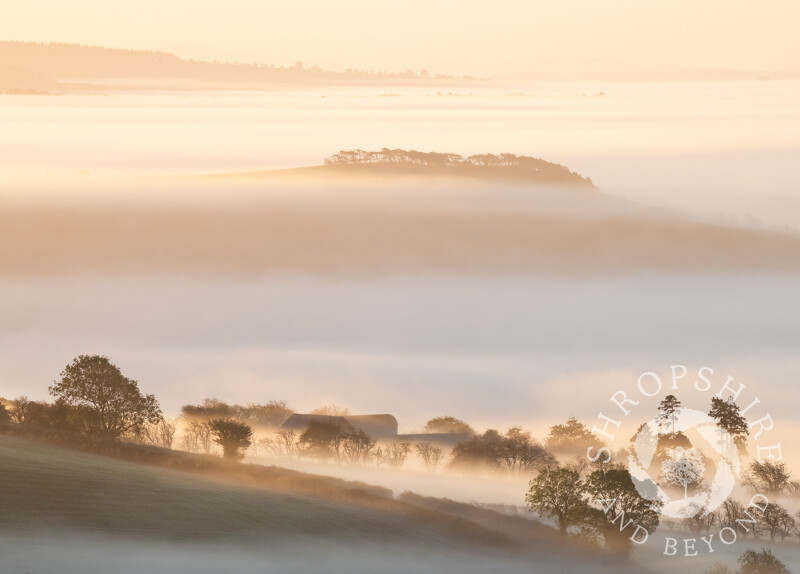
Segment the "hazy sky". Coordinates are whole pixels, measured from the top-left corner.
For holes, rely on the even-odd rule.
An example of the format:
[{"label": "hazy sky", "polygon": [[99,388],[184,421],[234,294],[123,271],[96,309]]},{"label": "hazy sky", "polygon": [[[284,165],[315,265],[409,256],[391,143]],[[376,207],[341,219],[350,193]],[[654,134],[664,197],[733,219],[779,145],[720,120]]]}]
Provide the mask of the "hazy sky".
[{"label": "hazy sky", "polygon": [[651,67],[665,66],[771,70],[800,68],[800,3],[796,0],[547,0],[437,0],[405,0],[401,2],[370,0],[139,0],[135,2],[100,0],[0,0],[0,39],[64,41],[130,48],[168,49],[190,57],[261,61],[285,65],[298,61],[335,69],[354,67],[377,70],[430,69],[435,72],[489,74],[524,71],[534,62],[592,57]]}]

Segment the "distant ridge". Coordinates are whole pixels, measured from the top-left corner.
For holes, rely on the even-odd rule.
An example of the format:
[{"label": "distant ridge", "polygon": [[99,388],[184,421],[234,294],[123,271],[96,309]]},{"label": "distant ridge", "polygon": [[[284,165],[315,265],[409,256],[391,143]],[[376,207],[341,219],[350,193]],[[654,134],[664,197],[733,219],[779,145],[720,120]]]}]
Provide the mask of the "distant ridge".
[{"label": "distant ridge", "polygon": [[[221,84],[239,87],[274,85],[296,85],[343,84],[361,82],[380,83],[389,81],[393,83],[447,80],[475,80],[469,77],[456,78],[452,76],[432,75],[425,71],[415,73],[410,71],[401,73],[373,72],[349,69],[342,72],[327,71],[315,66],[306,69],[301,62],[289,67],[260,64],[242,64],[184,59],[167,52],[119,49],[66,43],[45,43],[0,41],[0,65],[25,71],[26,77],[35,77],[47,82],[66,81],[104,81],[141,80],[151,84],[155,81],[178,81],[200,84]],[[21,85],[4,86],[3,78],[0,74],[0,89],[29,89],[35,86]],[[63,89],[76,89],[71,83],[62,85]]]}]

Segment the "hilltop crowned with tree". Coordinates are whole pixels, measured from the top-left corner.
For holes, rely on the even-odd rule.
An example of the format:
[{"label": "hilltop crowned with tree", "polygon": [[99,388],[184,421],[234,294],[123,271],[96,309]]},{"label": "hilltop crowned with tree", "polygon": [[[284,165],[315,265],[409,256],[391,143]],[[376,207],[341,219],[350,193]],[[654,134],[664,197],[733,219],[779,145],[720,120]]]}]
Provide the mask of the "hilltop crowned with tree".
[{"label": "hilltop crowned with tree", "polygon": [[367,151],[359,149],[339,152],[327,158],[324,163],[327,169],[345,172],[358,172],[370,174],[413,175],[441,175],[522,181],[548,184],[567,185],[595,188],[592,181],[572,171],[568,167],[536,158],[508,153],[494,154],[479,154],[466,157],[452,153],[423,152],[412,150],[382,148],[378,151]]}]

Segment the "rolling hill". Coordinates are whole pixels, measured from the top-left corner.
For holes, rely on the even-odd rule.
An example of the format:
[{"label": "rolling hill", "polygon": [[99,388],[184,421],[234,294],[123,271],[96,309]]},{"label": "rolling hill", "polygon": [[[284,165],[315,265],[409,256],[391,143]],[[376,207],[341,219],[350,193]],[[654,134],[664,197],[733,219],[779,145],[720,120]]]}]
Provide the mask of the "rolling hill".
[{"label": "rolling hill", "polygon": [[[613,557],[574,547],[562,547],[552,529],[527,520],[528,529],[519,529],[519,520],[466,505],[453,505],[451,512],[439,511],[431,500],[406,495],[407,501],[395,499],[384,489],[268,467],[230,466],[219,460],[165,451],[147,455],[148,465],[8,436],[0,436],[0,546],[5,566],[13,565],[21,572],[133,572],[145,567],[164,572],[210,572],[224,564],[227,572],[284,571],[387,572],[425,571],[435,567],[437,572],[530,572],[533,563],[537,572],[556,572],[555,563],[569,564],[572,572],[626,571]],[[164,465],[195,468],[194,472],[167,469]]]}]

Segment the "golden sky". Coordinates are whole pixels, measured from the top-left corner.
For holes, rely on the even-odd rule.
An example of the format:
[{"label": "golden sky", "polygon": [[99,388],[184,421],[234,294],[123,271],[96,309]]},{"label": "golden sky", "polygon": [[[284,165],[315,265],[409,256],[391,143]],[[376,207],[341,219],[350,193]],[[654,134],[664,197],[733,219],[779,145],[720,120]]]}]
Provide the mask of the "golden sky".
[{"label": "golden sky", "polygon": [[331,69],[356,68],[395,71],[427,68],[435,72],[483,75],[530,71],[532,63],[555,60],[564,65],[586,65],[574,60],[584,58],[608,59],[637,66],[718,69],[800,70],[800,0],[491,0],[335,0],[0,0],[0,38],[9,40],[64,41],[130,48],[165,49],[189,57],[262,62],[284,65],[298,61]]}]

